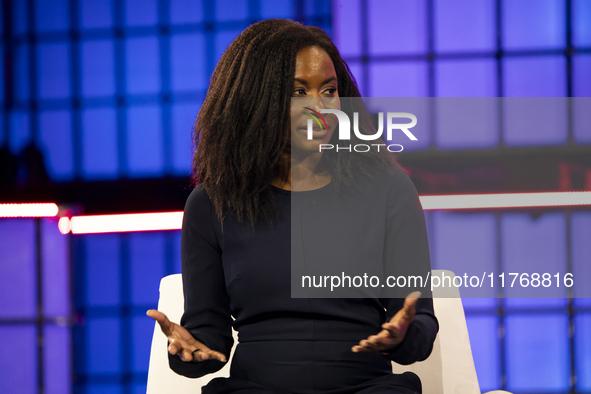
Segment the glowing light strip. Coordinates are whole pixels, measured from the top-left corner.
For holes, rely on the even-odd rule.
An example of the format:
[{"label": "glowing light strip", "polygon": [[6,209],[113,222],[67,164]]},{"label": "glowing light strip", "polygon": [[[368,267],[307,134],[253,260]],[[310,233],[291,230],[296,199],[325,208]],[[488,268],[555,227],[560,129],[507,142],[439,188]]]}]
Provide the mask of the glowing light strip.
[{"label": "glowing light strip", "polygon": [[64,217],[60,219],[58,226],[61,233],[66,234],[71,231],[74,234],[109,233],[116,232],[160,231],[167,230],[176,230],[181,229],[183,212],[165,212],[163,213],[123,214],[107,215],[75,216],[70,219]]},{"label": "glowing light strip", "polygon": [[[477,209],[553,207],[583,205],[591,205],[591,192],[549,192],[547,193],[518,193],[496,194],[452,195],[421,196],[420,200],[424,210],[451,209]],[[127,214],[111,215],[75,216],[70,219],[66,217],[61,217],[58,226],[62,233],[84,234],[99,233],[148,231],[181,230],[183,212],[165,212],[163,213]]]},{"label": "glowing light strip", "polygon": [[59,209],[55,203],[0,203],[0,217],[53,217],[57,216]]},{"label": "glowing light strip", "polygon": [[522,207],[526,208],[568,206],[591,205],[591,192],[540,192],[536,193],[521,193],[487,194],[447,195],[425,196],[421,196],[420,200],[424,210],[449,209],[471,209],[516,208]]}]

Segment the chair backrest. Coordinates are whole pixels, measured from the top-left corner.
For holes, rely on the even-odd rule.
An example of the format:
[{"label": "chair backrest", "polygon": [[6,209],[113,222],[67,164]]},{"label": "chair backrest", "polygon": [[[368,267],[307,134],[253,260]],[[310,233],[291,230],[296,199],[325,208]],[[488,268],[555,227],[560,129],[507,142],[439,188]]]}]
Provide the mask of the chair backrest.
[{"label": "chair backrest", "polygon": [[[451,289],[455,298],[441,298],[442,290],[435,288],[434,293],[434,309],[440,325],[439,333],[434,344],[433,352],[427,360],[406,366],[393,363],[393,372],[398,373],[411,370],[416,373],[423,383],[423,393],[461,394],[479,394],[480,392],[471,350],[464,312],[458,289]],[[229,377],[229,366],[227,365],[216,373],[196,379],[190,379],[176,374],[168,367],[167,341],[159,326],[155,324],[150,357],[147,390],[147,394],[163,394],[173,391],[178,394],[199,393],[200,388],[216,377]],[[160,285],[160,295],[158,309],[167,315],[172,322],[180,322],[184,305],[181,275],[176,274],[162,278]],[[451,271],[434,270],[433,275],[447,274],[453,276]],[[450,297],[449,289],[445,289],[445,296]],[[235,347],[237,342],[237,335],[234,331]]]},{"label": "chair backrest", "polygon": [[[203,377],[195,379],[191,379],[177,374],[169,368],[167,349],[167,340],[157,323],[155,323],[150,356],[147,387],[147,394],[163,394],[173,392],[177,394],[193,394],[201,392],[201,387],[205,385],[212,379],[216,377],[225,377],[229,376],[229,365],[224,366],[221,370],[213,374],[209,374]],[[158,309],[167,315],[170,320],[174,322],[179,323],[184,310],[184,298],[182,288],[182,281],[181,274],[175,274],[164,277],[160,283],[160,293]],[[237,335],[234,331],[235,347],[237,342]]]}]

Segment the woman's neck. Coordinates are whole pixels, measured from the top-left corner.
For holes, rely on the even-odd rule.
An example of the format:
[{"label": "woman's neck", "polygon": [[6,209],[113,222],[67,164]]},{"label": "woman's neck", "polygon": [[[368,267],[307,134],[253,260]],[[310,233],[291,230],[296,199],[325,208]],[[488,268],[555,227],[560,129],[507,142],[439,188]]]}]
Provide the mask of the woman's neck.
[{"label": "woman's neck", "polygon": [[288,164],[290,169],[287,181],[280,180],[276,179],[272,184],[277,187],[285,190],[302,191],[315,190],[327,185],[331,180],[330,174],[323,172],[318,172],[317,168],[321,157],[321,153],[315,153],[303,155],[284,155],[283,160],[289,160]]}]

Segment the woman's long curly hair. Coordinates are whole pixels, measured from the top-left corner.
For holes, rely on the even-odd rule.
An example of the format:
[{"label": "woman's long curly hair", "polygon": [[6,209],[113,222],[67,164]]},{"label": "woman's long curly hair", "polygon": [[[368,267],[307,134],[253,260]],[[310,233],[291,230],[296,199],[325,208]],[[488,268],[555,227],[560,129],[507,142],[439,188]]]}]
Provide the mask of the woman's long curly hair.
[{"label": "woman's long curly hair", "polygon": [[[290,167],[282,158],[283,154],[290,151],[290,107],[293,88],[297,52],[303,48],[315,46],[324,49],[333,61],[338,81],[339,97],[361,97],[356,83],[347,65],[327,34],[319,28],[281,19],[270,19],[251,25],[236,38],[223,54],[212,75],[208,92],[196,120],[193,139],[196,147],[193,159],[193,179],[195,184],[201,183],[212,201],[217,215],[223,225],[225,208],[234,209],[240,221],[246,215],[253,227],[260,218],[272,223],[278,212],[271,185],[274,180],[288,180]],[[382,148],[381,152],[373,150],[367,153],[347,154],[325,151],[319,164],[331,174],[331,183],[337,189],[353,184],[354,172],[370,175],[377,167],[389,171],[398,166],[394,157]],[[351,116],[353,110],[360,112],[360,129],[373,130],[373,126],[365,108],[347,108],[346,102],[340,109]],[[364,143],[352,134],[350,144]],[[334,132],[331,142],[338,143],[338,133]]]}]

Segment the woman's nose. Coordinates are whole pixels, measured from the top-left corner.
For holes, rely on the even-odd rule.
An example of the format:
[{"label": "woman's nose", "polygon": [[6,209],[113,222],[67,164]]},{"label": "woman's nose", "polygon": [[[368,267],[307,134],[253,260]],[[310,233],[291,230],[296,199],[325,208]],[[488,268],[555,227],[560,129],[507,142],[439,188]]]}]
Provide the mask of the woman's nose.
[{"label": "woman's nose", "polygon": [[321,95],[317,93],[313,93],[309,95],[310,99],[310,102],[308,106],[318,111],[328,108]]}]

